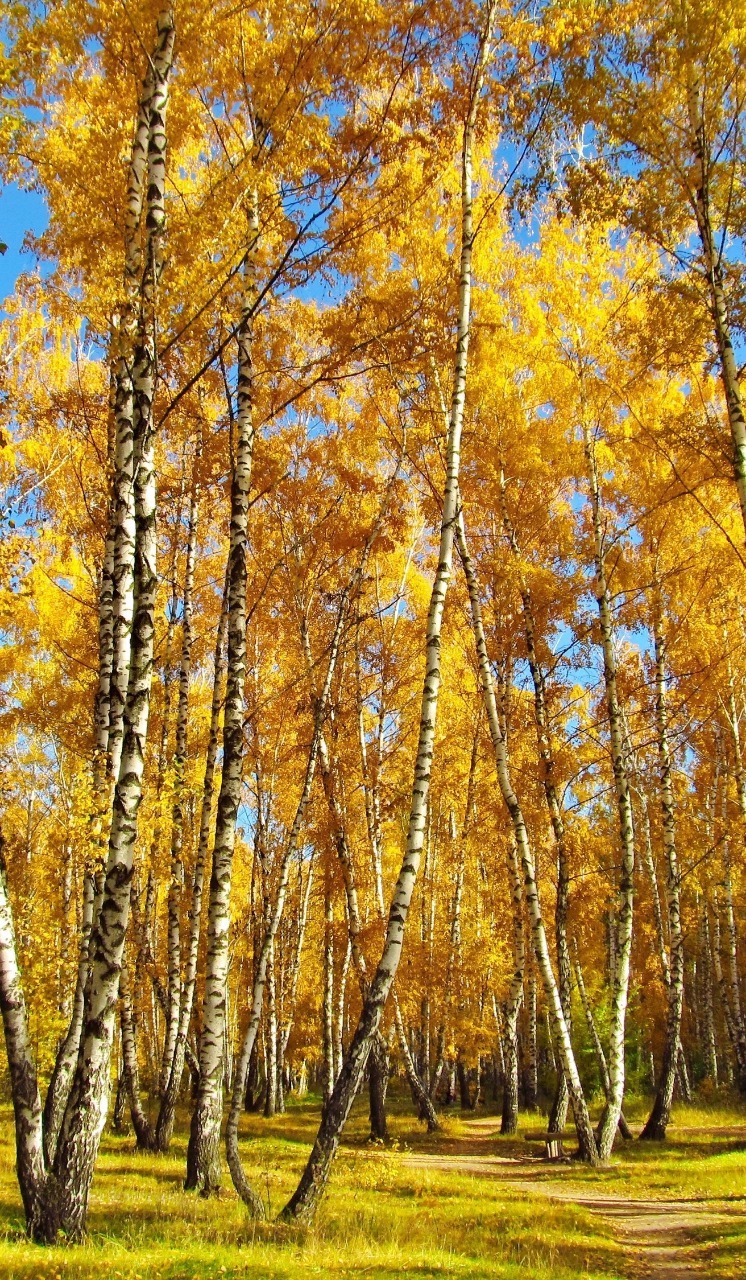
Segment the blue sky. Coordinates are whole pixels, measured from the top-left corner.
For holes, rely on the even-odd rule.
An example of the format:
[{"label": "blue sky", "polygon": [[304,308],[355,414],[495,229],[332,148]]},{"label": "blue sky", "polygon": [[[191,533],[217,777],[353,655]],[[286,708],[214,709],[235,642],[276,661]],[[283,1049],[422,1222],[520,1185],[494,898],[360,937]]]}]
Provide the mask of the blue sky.
[{"label": "blue sky", "polygon": [[13,291],[18,274],[33,268],[34,258],[31,253],[21,251],[26,232],[31,231],[37,234],[44,230],[47,222],[46,205],[41,196],[33,192],[24,192],[12,183],[0,191],[0,238],[8,247],[6,253],[0,257],[0,300],[6,297]]}]

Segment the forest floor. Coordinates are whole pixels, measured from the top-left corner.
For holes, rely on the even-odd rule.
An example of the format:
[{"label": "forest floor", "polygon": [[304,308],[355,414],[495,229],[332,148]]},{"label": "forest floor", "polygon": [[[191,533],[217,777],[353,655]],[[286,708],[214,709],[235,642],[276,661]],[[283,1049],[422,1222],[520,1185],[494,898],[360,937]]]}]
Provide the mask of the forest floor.
[{"label": "forest floor", "polygon": [[[0,1109],[0,1277],[17,1280],[299,1280],[306,1276],[397,1278],[449,1277],[460,1280],[632,1280],[701,1277],[723,1280],[746,1275],[746,1109],[740,1104],[677,1108],[668,1143],[620,1143],[608,1168],[594,1171],[577,1164],[546,1163],[522,1135],[543,1125],[539,1115],[522,1115],[517,1138],[499,1137],[499,1118],[484,1107],[473,1115],[446,1114],[441,1132],[425,1135],[404,1097],[392,1099],[392,1143],[388,1148],[368,1147],[364,1101],[353,1112],[333,1173],[330,1190],[311,1230],[252,1223],[228,1183],[220,1199],[206,1201],[182,1191],[187,1125],[182,1124],[167,1157],[136,1153],[132,1137],[105,1136],[91,1198],[88,1242],[81,1246],[40,1248],[25,1241],[14,1163],[11,1109]],[[247,1169],[266,1202],[270,1219],[278,1213],[298,1179],[318,1122],[318,1100],[307,1099],[270,1121],[256,1115],[244,1117],[242,1148]]]},{"label": "forest floor", "polygon": [[[528,1154],[494,1155],[494,1148],[507,1145],[499,1135],[499,1117],[486,1116],[462,1120],[460,1136],[448,1144],[451,1149],[409,1154],[403,1159],[407,1167],[436,1169],[476,1177],[490,1177],[514,1184],[517,1195],[543,1198],[556,1204],[576,1204],[599,1216],[622,1249],[624,1259],[619,1265],[623,1276],[669,1280],[746,1274],[746,1178],[737,1179],[732,1190],[723,1192],[720,1175],[730,1168],[730,1161],[718,1161],[704,1175],[711,1186],[705,1188],[688,1163],[699,1165],[701,1159],[726,1154],[723,1145],[733,1143],[739,1164],[746,1164],[746,1125],[673,1125],[669,1142],[660,1146],[623,1144],[609,1171],[583,1172],[570,1160],[554,1163]],[[693,1199],[653,1193],[647,1186],[657,1151],[673,1174],[665,1189],[683,1180],[692,1187]],[[615,1187],[621,1175],[629,1188],[626,1194],[608,1194],[608,1187]],[[630,1182],[637,1192],[639,1182],[644,1195],[629,1196]],[[601,1182],[601,1191],[587,1183],[588,1176]],[[655,1181],[660,1184],[660,1166]]]}]

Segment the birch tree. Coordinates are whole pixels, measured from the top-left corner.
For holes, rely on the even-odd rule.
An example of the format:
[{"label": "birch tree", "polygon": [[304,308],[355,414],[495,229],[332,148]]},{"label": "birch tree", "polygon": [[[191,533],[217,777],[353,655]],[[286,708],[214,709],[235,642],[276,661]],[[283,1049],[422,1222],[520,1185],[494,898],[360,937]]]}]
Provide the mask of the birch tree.
[{"label": "birch tree", "polygon": [[327,1106],[305,1171],[282,1216],[286,1220],[311,1220],[327,1183],[332,1161],[362,1076],[399,963],[406,921],[423,845],[441,676],[439,651],[443,615],[452,566],[454,525],[457,514],[458,484],[467,377],[471,294],[471,260],[474,240],[472,178],[472,154],[478,106],[493,38],[494,6],[489,3],[471,78],[469,104],[463,132],[459,308],[452,402],[446,451],[446,478],[437,569],[432,590],[426,633],[426,671],[422,696],[420,727],[405,856],[393,895],[383,951],[337,1082]]}]

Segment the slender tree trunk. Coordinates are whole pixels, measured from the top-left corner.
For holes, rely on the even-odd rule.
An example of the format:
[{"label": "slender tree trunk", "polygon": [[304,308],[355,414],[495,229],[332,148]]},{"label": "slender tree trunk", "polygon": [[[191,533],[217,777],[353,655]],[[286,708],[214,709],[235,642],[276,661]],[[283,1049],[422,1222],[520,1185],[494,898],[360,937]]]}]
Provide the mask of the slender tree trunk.
[{"label": "slender tree trunk", "polygon": [[48,1186],[47,1168],[44,1158],[42,1108],[33,1053],[30,1040],[26,1007],[17,956],[14,921],[8,890],[3,836],[0,830],[0,1010],[2,1014],[15,1120],[16,1156],[16,1170],[25,1212],[27,1233],[33,1240],[54,1241],[57,1229],[50,1230],[45,1194]]},{"label": "slender tree trunk", "polygon": [[[191,670],[191,656],[194,639],[193,620],[193,597],[198,517],[199,512],[196,474],[200,453],[199,448],[195,455],[190,503],[182,601],[182,638],[173,766],[174,770],[171,822],[171,874],[168,897],[168,1005],[167,1028],[161,1064],[161,1097],[165,1098],[173,1069],[180,1024],[180,1010],[182,990],[181,973],[181,904],[184,882],[183,851],[184,827],[184,774],[186,763],[188,735],[189,689]],[[160,1136],[165,1138],[165,1127],[160,1125]]]},{"label": "slender tree trunk", "polygon": [[335,1083],[340,1071],[344,1057],[344,1023],[346,1008],[347,982],[351,957],[351,942],[349,934],[342,963],[337,994],[336,1012],[333,1028],[333,1066]]},{"label": "slender tree trunk", "polygon": [[47,1092],[44,1109],[44,1149],[47,1168],[51,1167],[55,1155],[58,1137],[73,1077],[77,1064],[84,1016],[85,998],[89,972],[89,950],[94,908],[95,884],[93,873],[85,872],[83,884],[83,910],[78,967],[70,1021],[68,1030],[59,1048]]},{"label": "slender tree trunk", "polygon": [[504,1027],[502,1037],[504,1056],[503,1081],[503,1101],[501,1121],[501,1133],[508,1135],[516,1133],[518,1125],[519,1087],[518,1056],[518,1018],[523,997],[525,962],[525,947],[523,905],[523,888],[516,845],[511,839],[508,846],[508,859],[513,907],[513,968],[509,996],[504,1009]]},{"label": "slender tree trunk", "polygon": [[324,992],[322,1006],[323,1083],[323,1097],[325,1106],[332,1094],[335,1081],[333,1050],[333,1011],[334,989],[334,916],[332,891],[327,872],[327,881],[325,889],[324,950]]},{"label": "slender tree trunk", "polygon": [[464,131],[462,159],[462,224],[458,326],[453,395],[446,454],[446,478],[438,561],[429,608],[426,635],[426,672],[423,688],[419,734],[405,855],[394,892],[382,955],[331,1098],[326,1106],[308,1164],[294,1193],[281,1215],[284,1220],[311,1220],[325,1188],[343,1127],[361,1082],[373,1040],[377,1034],[385,1004],[398,968],[406,922],[424,841],[438,701],[441,680],[440,641],[444,608],[452,567],[454,525],[458,509],[458,482],[466,387],[470,320],[471,262],[474,237],[472,214],[472,151],[478,104],[484,81],[484,71],[490,52],[495,8],[490,0],[485,31],[481,38],[471,82],[470,104]]},{"label": "slender tree trunk", "polygon": [[617,677],[610,595],[607,581],[599,483],[594,447],[589,427],[584,421],[583,432],[590,490],[596,582],[595,589],[599,615],[614,785],[619,819],[621,861],[611,993],[611,1018],[609,1044],[610,1091],[599,1129],[599,1154],[603,1161],[609,1159],[622,1108],[625,1078],[625,1029],[631,958],[635,853],[632,807],[628,776],[624,756],[623,730],[617,686]]},{"label": "slender tree trunk", "polygon": [[467,546],[462,513],[459,511],[456,535],[467,584],[483,696],[494,752],[500,790],[512,823],[514,836],[524,875],[524,887],[536,959],[542,978],[556,1045],[567,1081],[582,1158],[594,1163],[598,1160],[596,1143],[560,999],[558,986],[552,965],[538,893],[534,860],[522,811],[511,782],[505,737],[500,723],[491,665],[489,661],[482,618],[480,594],[475,571]]},{"label": "slender tree trunk", "polygon": [[[371,779],[369,772],[364,727],[362,699],[359,695],[358,723],[367,829],[373,862],[375,901],[381,924],[385,923],[385,907],[383,885],[379,775],[383,749],[383,727],[385,716],[385,702],[382,688],[380,698],[378,722],[378,767],[375,778]],[[411,1092],[418,1109],[418,1117],[427,1123],[429,1133],[439,1128],[434,1103],[434,1097],[440,1073],[437,1069],[430,1089],[426,1088],[417,1071],[410,1052],[397,997],[394,990],[395,1028],[398,1042]],[[332,819],[335,824],[337,850],[343,865],[349,910],[353,883],[351,872],[352,864],[345,840],[338,837],[344,833],[330,804]],[[362,954],[353,937],[353,958],[359,971]],[[355,892],[350,919],[360,920]],[[368,982],[366,976],[363,1001],[367,998]],[[358,681],[360,672],[358,655],[357,669]],[[356,935],[361,931],[358,923]]]},{"label": "slender tree trunk", "polygon": [[[264,1205],[244,1174],[238,1147],[238,1128],[248,1068],[260,1020],[265,985],[267,957],[282,918],[290,866],[301,842],[301,831],[321,749],[322,733],[335,673],[342,646],[345,624],[348,620],[351,603],[360,588],[367,562],[384,518],[398,468],[386,489],[381,507],[363,550],[360,563],[342,594],[331,640],[324,684],[318,696],[313,696],[313,731],[303,787],[283,858],[273,913],[267,926],[256,970],[250,1018],[235,1071],[233,1098],[225,1128],[225,1150],[234,1187],[254,1216],[264,1216]],[[301,627],[308,667],[312,667],[306,647],[308,643],[307,629]]]},{"label": "slender tree trunk", "polygon": [[680,903],[680,878],[676,840],[676,826],[669,737],[665,643],[662,628],[660,602],[657,603],[654,621],[654,638],[656,673],[656,720],[664,851],[667,865],[667,900],[670,946],[667,1025],[662,1065],[654,1105],[640,1137],[664,1141],[669,1120],[676,1074],[683,1005],[684,971],[684,951]]},{"label": "slender tree trunk", "polygon": [[297,990],[307,923],[311,891],[313,880],[314,857],[313,850],[308,861],[305,886],[302,882],[303,861],[299,862],[299,910],[295,921],[296,937],[296,945],[289,976],[289,988],[287,996],[287,1014],[284,1018],[280,1030],[281,1048],[280,1059],[284,1063],[293,1023],[297,997]]},{"label": "slender tree trunk", "polygon": [[730,1016],[733,1030],[733,1042],[737,1065],[739,1089],[746,1094],[746,1030],[740,996],[740,979],[738,961],[738,942],[734,908],[729,840],[726,838],[723,843],[723,861],[724,865],[723,892],[725,911]]},{"label": "slender tree trunk", "polygon": [[246,667],[246,620],[248,517],[255,433],[253,407],[253,354],[254,305],[257,294],[256,259],[259,235],[257,196],[255,189],[250,196],[248,244],[244,262],[244,284],[238,332],[238,374],[235,459],[232,478],[228,576],[227,671],[223,734],[223,759],[209,895],[205,981],[199,1049],[200,1083],[191,1125],[185,1186],[208,1195],[220,1187],[220,1143],[226,1022],[226,995],[233,857],[243,772],[243,728]]},{"label": "slender tree trunk", "polygon": [[227,569],[214,655],[214,672],[210,724],[203,782],[198,841],[192,884],[186,959],[180,998],[178,1029],[166,1088],[162,1098],[156,1128],[156,1146],[160,1152],[168,1151],[173,1130],[175,1111],[183,1072],[197,976],[204,882],[204,875],[209,843],[219,736],[219,724],[222,705],[222,686],[228,607],[228,573]]},{"label": "slender tree trunk", "polygon": [[388,1085],[389,1065],[388,1055],[383,1037],[379,1037],[374,1040],[368,1060],[369,1076],[369,1099],[370,1141],[384,1143],[389,1142],[389,1134],[387,1125],[386,1098]]},{"label": "slender tree trunk", "polygon": [[733,451],[733,470],[744,527],[746,532],[746,423],[736,358],[733,345],[722,267],[722,249],[717,249],[712,227],[709,178],[713,166],[703,109],[704,84],[697,83],[690,71],[687,93],[692,148],[696,172],[695,209],[698,233],[702,249],[710,300],[710,306],[728,415]]},{"label": "slender tree trunk", "polygon": [[127,966],[123,962],[120,977],[120,1008],[123,1069],[133,1127],[136,1135],[137,1150],[152,1151],[155,1146],[155,1134],[141,1101],[140,1091],[139,1070],[135,1024]]},{"label": "slender tree trunk", "polygon": [[[716,981],[720,995],[721,1004],[726,1027],[733,1052],[736,1066],[736,1074],[740,1074],[740,1062],[738,1056],[738,1037],[730,1005],[728,980],[722,966],[721,949],[721,931],[719,902],[716,895],[714,905],[714,921],[713,958]],[[729,1082],[732,1082],[732,1072],[729,1071]]]},{"label": "slender tree trunk", "polygon": [[[527,655],[534,693],[534,709],[542,782],[555,844],[557,879],[555,915],[555,935],[559,995],[568,1032],[572,1037],[572,968],[567,937],[567,927],[569,912],[569,866],[563,814],[555,780],[555,760],[548,722],[545,674],[539,659],[536,637],[536,624],[531,593],[521,573],[520,587]],[[562,1132],[565,1126],[569,1096],[564,1071],[560,1069],[548,1126],[549,1132]],[[520,566],[520,551],[516,531],[507,511],[504,478],[501,473],[501,493],[504,524],[515,562]]]},{"label": "slender tree trunk", "polygon": [[535,970],[532,964],[528,971],[527,1028],[526,1103],[528,1108],[532,1110],[538,1106],[538,1063],[537,1040],[537,987]]},{"label": "slender tree trunk", "polygon": [[703,898],[700,931],[700,969],[702,973],[702,1018],[704,1045],[705,1074],[717,1088],[718,1082],[718,1065],[713,1008],[714,996],[712,952],[709,925],[709,916],[707,902]]},{"label": "slender tree trunk", "polygon": [[267,1119],[275,1115],[277,1107],[277,1028],[274,937],[269,944],[266,966],[266,1034],[267,1038],[266,1071],[267,1084],[266,1086],[264,1114]]},{"label": "slender tree trunk", "polygon": [[[577,986],[599,1070],[599,1074],[604,1094],[607,1098],[610,1090],[610,1080],[606,1058],[598,1031],[590,1002],[588,998],[577,950],[577,944],[575,944],[575,969]],[[622,1112],[618,1123],[619,1131],[624,1139],[632,1139],[633,1135]]]},{"label": "slender tree trunk", "polygon": [[133,366],[135,476],[134,483],[135,517],[134,604],[121,762],[115,791],[105,885],[100,916],[91,935],[91,977],[81,1049],[55,1154],[54,1175],[59,1197],[49,1227],[62,1225],[71,1240],[84,1235],[90,1185],[108,1105],[110,1064],[120,972],[129,907],[133,854],[141,795],[152,676],[155,603],[157,585],[153,398],[155,391],[155,293],[162,268],[165,221],[165,126],[174,38],[173,14],[168,9],[158,17],[158,41],[149,72],[147,183],[146,246],[139,321]]}]

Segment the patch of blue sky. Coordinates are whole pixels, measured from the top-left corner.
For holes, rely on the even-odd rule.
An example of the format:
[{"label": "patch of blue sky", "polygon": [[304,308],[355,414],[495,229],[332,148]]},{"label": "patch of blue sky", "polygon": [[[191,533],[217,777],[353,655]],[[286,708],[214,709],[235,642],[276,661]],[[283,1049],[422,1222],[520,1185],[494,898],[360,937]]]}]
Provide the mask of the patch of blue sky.
[{"label": "patch of blue sky", "polygon": [[45,199],[37,192],[24,190],[15,183],[8,183],[0,190],[0,238],[7,246],[5,253],[0,258],[0,298],[6,299],[13,294],[19,275],[34,268],[37,263],[32,251],[27,245],[26,238],[42,235],[48,224],[48,213]]}]

